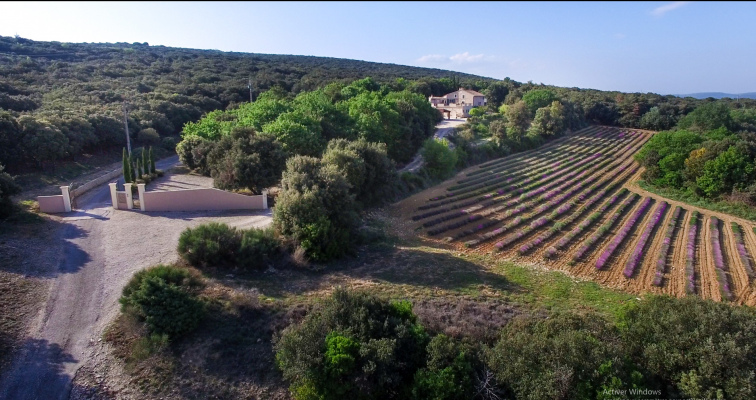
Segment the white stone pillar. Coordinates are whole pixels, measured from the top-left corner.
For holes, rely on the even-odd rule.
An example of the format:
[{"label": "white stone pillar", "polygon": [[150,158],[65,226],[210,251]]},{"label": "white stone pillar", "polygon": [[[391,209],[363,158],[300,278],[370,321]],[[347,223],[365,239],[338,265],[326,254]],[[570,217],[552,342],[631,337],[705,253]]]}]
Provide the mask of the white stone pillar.
[{"label": "white stone pillar", "polygon": [[140,203],[140,209],[141,211],[145,211],[145,185],[144,183],[141,183],[137,184]]},{"label": "white stone pillar", "polygon": [[133,210],[133,197],[131,187],[132,189],[132,183],[124,183],[127,205],[127,209],[131,210],[132,208]]},{"label": "white stone pillar", "polygon": [[113,209],[118,209],[117,192],[117,188],[116,190],[117,183],[109,183],[111,198]]},{"label": "white stone pillar", "polygon": [[69,188],[69,186],[60,186],[62,193],[64,205],[64,208],[65,212],[72,212],[70,195]]},{"label": "white stone pillar", "polygon": [[263,190],[262,193],[262,199],[263,209],[268,209],[267,199],[268,191],[269,190]]}]

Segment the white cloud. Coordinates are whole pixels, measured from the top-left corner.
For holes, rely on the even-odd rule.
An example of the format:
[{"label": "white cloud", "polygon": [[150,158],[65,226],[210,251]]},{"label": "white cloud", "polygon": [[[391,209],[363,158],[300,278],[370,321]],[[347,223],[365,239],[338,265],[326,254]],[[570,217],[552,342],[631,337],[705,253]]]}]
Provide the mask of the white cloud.
[{"label": "white cloud", "polygon": [[651,14],[656,17],[660,17],[664,15],[669,12],[684,6],[690,2],[688,1],[677,1],[658,7],[651,11]]},{"label": "white cloud", "polygon": [[447,57],[442,55],[436,54],[432,54],[428,55],[425,55],[417,59],[417,61],[422,63],[433,62],[446,61]]},{"label": "white cloud", "polygon": [[422,63],[449,64],[449,63],[460,64],[467,64],[478,63],[484,61],[491,61],[496,58],[493,56],[487,56],[483,54],[471,54],[468,52],[464,52],[449,56],[434,54],[425,55],[417,59],[417,62]]},{"label": "white cloud", "polygon": [[482,61],[484,58],[483,54],[472,55],[467,52],[459,53],[454,55],[449,58],[452,62],[459,63],[470,63]]}]

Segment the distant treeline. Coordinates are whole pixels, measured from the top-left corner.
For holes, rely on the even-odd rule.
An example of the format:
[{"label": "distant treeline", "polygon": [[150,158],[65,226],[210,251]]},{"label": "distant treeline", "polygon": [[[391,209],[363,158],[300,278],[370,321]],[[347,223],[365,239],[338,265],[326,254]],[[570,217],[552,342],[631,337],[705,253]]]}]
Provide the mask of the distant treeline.
[{"label": "distant treeline", "polygon": [[[174,137],[180,133],[187,122],[195,122],[211,111],[236,109],[272,88],[294,95],[324,87],[332,83],[347,84],[370,75],[376,83],[397,91],[406,90],[423,96],[444,94],[462,87],[483,91],[493,109],[504,103],[514,104],[531,89],[552,89],[561,100],[573,103],[586,122],[661,130],[673,127],[679,119],[699,105],[711,101],[650,94],[610,92],[519,83],[508,79],[502,81],[449,71],[322,57],[252,54],[150,46],[146,43],[82,44],[32,41],[18,37],[0,37],[0,162],[12,173],[54,167],[58,161],[75,160],[82,154],[122,148],[124,144],[123,102],[128,101],[130,111],[128,119],[129,132],[137,145],[163,143],[167,148],[175,145]],[[756,105],[755,100],[725,100],[733,108]]]}]

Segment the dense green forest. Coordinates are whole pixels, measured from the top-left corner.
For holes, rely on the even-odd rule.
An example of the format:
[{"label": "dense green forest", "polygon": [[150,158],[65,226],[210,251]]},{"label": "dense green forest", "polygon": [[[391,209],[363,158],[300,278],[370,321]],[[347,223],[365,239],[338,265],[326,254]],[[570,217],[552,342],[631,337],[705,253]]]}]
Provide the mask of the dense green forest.
[{"label": "dense green forest", "polygon": [[[136,145],[162,145],[171,149],[186,123],[198,121],[202,116],[213,111],[235,109],[273,87],[293,95],[325,87],[333,82],[346,84],[369,76],[377,83],[398,90],[404,89],[424,96],[445,94],[461,86],[482,91],[487,95],[492,111],[502,104],[514,105],[534,89],[548,89],[586,122],[661,130],[673,128],[678,120],[700,105],[713,101],[652,94],[609,92],[586,89],[554,87],[513,81],[507,78],[502,81],[443,70],[320,57],[254,54],[173,48],[136,43],[111,44],[43,42],[14,37],[0,37],[0,162],[12,173],[54,168],[62,161],[76,160],[83,154],[106,151],[118,152],[124,143],[123,102],[129,102],[129,132]],[[754,107],[756,101],[723,99],[731,108]]]},{"label": "dense green forest", "polygon": [[658,187],[679,191],[679,194],[711,200],[726,200],[744,203],[752,206],[756,204],[756,112],[754,108],[734,109],[723,102],[713,102],[702,105],[678,121],[673,130],[661,132],[655,135],[651,139],[635,157],[645,167],[644,178],[648,183]]}]

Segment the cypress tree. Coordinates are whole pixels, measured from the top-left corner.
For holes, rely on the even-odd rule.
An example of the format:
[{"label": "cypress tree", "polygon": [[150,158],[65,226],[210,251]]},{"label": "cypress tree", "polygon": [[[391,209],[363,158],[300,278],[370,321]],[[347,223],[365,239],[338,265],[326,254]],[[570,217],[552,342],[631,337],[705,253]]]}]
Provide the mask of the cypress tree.
[{"label": "cypress tree", "polygon": [[137,172],[137,179],[141,179],[141,178],[143,174],[143,169],[141,159],[137,158],[137,164],[136,168]]},{"label": "cypress tree", "polygon": [[146,149],[142,148],[141,157],[141,164],[143,171],[145,174],[149,174],[149,165],[147,161],[147,158]]},{"label": "cypress tree", "polygon": [[154,159],[153,155],[152,146],[150,146],[149,151],[150,171],[150,173],[155,174],[156,172],[155,162]]},{"label": "cypress tree", "polygon": [[131,178],[130,177],[130,171],[127,152],[125,147],[123,150],[122,162],[122,166],[124,182],[130,182]]},{"label": "cypress tree", "polygon": [[136,157],[135,157],[132,152],[131,165],[131,174],[132,182],[136,183],[135,182],[136,179],[139,179],[137,165],[136,161]]}]

